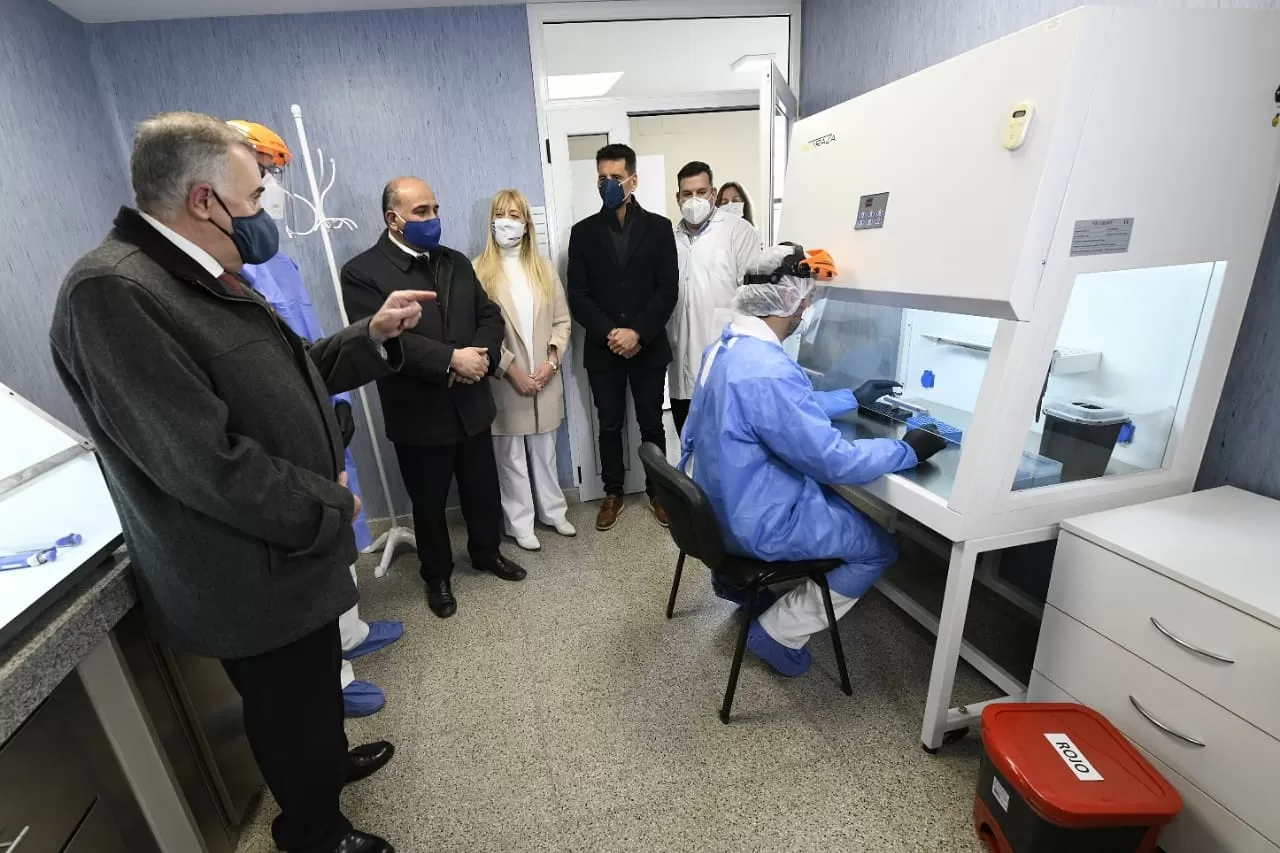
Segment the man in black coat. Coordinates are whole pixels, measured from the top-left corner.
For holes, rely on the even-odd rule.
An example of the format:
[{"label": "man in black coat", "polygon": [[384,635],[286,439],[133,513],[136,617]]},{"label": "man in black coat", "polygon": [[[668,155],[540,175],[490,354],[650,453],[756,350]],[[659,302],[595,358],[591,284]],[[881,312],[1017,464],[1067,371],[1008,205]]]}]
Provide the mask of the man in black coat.
[{"label": "man in black coat", "polygon": [[247,739],[281,812],[271,827],[277,846],[288,853],[395,853],[386,840],[354,830],[339,808],[341,789],[383,766],[393,753],[387,742],[347,750],[339,675],[342,651],[338,619],[358,598],[349,570],[357,554],[351,523],[360,502],[346,487],[342,432],[329,397],[395,371],[404,359],[398,337],[423,314],[418,301],[434,299],[430,293],[389,293],[364,320],[312,344],[300,340],[239,273],[245,263],[263,263],[277,252],[277,228],[261,207],[262,177],[255,154],[241,134],[212,116],[179,111],[141,122],[130,159],[137,209],[122,208],[108,237],[74,265],[59,293],[50,332],[54,362],[93,439],[122,524],[138,591],[151,630],[168,645],[218,659],[242,698]]},{"label": "man in black coat", "polygon": [[[662,413],[667,365],[673,360],[665,326],[677,303],[679,271],[673,229],[666,217],[643,210],[633,196],[637,183],[635,151],[624,144],[609,144],[598,151],[596,161],[603,210],[575,224],[570,236],[567,292],[573,316],[585,329],[584,361],[598,414],[600,457],[606,497],[597,516],[597,530],[612,529],[624,506],[625,464],[622,437],[625,421],[626,392],[629,385],[642,440],[665,448]],[[659,522],[666,526],[666,516],[647,483],[650,504]]]},{"label": "man in black coat", "polygon": [[432,188],[418,178],[402,177],[389,182],[383,192],[382,207],[386,229],[375,246],[347,262],[340,275],[346,309],[352,320],[368,316],[391,294],[413,281],[416,289],[436,293],[436,303],[426,306],[420,323],[401,339],[405,361],[399,373],[378,383],[387,437],[394,443],[402,476],[413,504],[414,526],[430,610],[442,619],[457,612],[451,585],[453,561],[445,510],[451,482],[455,479],[468,534],[468,548],[473,568],[513,582],[525,579],[525,570],[499,552],[503,515],[490,427],[497,412],[487,380],[499,363],[505,327],[498,305],[488,298],[465,255],[440,244],[439,206]]}]

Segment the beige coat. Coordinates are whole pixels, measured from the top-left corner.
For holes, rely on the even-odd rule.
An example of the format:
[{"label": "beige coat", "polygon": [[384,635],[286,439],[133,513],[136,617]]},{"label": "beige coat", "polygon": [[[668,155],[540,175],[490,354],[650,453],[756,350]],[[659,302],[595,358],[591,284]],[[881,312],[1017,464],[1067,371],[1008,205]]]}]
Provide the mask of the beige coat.
[{"label": "beige coat", "polygon": [[[526,435],[546,433],[557,429],[564,418],[563,366],[542,391],[532,398],[521,396],[504,376],[512,363],[531,375],[555,346],[562,366],[571,331],[571,321],[564,289],[552,266],[548,263],[548,269],[553,279],[552,304],[548,305],[535,289],[534,300],[533,346],[525,347],[509,290],[504,281],[497,289],[495,301],[500,307],[506,327],[499,365],[494,377],[489,380],[498,411],[492,428],[493,435]],[[529,364],[528,349],[541,358],[534,364]],[[488,291],[490,282],[481,282]]]}]

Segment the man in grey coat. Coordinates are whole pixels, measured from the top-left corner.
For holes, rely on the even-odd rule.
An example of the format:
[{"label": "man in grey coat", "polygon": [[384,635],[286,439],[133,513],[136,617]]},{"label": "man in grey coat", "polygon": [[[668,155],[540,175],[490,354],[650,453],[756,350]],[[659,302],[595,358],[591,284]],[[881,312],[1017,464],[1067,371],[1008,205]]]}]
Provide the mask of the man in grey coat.
[{"label": "man in grey coat", "polygon": [[166,644],[219,659],[243,700],[248,741],[281,811],[272,828],[278,848],[293,853],[392,853],[382,838],[354,830],[339,809],[341,787],[378,770],[392,756],[389,742],[347,750],[338,675],[341,659],[338,619],[358,598],[348,568],[357,555],[351,525],[359,502],[345,486],[342,437],[329,397],[391,373],[404,361],[397,336],[417,323],[427,292],[394,292],[372,317],[308,346],[237,273],[245,263],[260,263],[276,253],[279,235],[258,200],[263,190],[257,159],[240,134],[217,119],[197,113],[164,113],[140,124],[132,153],[131,173],[138,209],[122,208],[107,239],[73,266],[58,296],[50,337],[56,365],[96,444],[124,529],[141,600],[155,635]]}]

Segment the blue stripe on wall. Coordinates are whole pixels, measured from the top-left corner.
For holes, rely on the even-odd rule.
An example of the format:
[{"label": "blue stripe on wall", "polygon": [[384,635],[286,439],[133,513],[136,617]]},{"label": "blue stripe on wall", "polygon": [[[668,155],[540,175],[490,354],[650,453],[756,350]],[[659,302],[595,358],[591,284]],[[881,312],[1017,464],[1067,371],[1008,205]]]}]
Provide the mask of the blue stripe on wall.
[{"label": "blue stripe on wall", "polygon": [[[264,123],[283,135],[298,154],[290,104],[301,104],[311,145],[336,161],[338,178],[326,202],[327,213],[354,219],[360,229],[333,232],[333,244],[339,265],[373,243],[381,229],[380,194],[386,180],[401,174],[420,175],[432,184],[441,203],[445,243],[474,257],[483,243],[492,193],[509,185],[525,190],[534,205],[543,203],[540,144],[537,129],[525,7],[501,6],[374,12],[196,19],[91,26],[89,33],[122,134],[130,134],[137,121],[163,110],[188,109]],[[282,241],[282,248],[298,261],[325,329],[334,330],[341,323],[318,236]],[[372,516],[387,514],[377,488],[371,449],[363,429],[354,446]],[[393,448],[382,440],[400,512],[408,510],[408,500],[400,489]],[[295,190],[309,197],[301,161],[296,159],[287,176]]]},{"label": "blue stripe on wall", "polygon": [[127,182],[116,151],[103,141],[111,138],[111,122],[100,101],[83,25],[43,0],[0,0],[0,128],[5,129],[0,161],[0,380],[67,424],[83,426],[56,375],[48,346],[48,330],[56,294],[65,274],[77,258],[98,243],[106,233],[118,206],[129,201]]},{"label": "blue stripe on wall", "polygon": [[[802,114],[811,114],[1079,5],[1079,0],[805,0],[803,21]],[[1280,412],[1280,335],[1271,334],[1280,324],[1280,208],[1271,225],[1197,484],[1200,488],[1229,484],[1280,499],[1280,430],[1275,415]],[[1125,5],[1280,9],[1280,0],[1142,0]]]}]

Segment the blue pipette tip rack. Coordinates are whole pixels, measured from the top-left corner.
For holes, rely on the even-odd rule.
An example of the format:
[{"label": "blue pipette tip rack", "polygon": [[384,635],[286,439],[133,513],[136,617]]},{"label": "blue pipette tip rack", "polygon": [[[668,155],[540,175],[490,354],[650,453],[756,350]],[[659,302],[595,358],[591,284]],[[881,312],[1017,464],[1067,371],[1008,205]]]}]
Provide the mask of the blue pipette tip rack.
[{"label": "blue pipette tip rack", "polygon": [[906,423],[909,428],[917,428],[926,429],[934,432],[949,442],[960,445],[963,434],[961,430],[951,425],[941,421],[931,416],[914,416],[907,419]]}]

